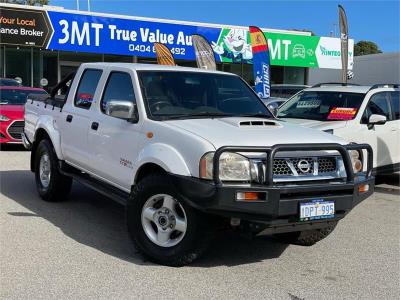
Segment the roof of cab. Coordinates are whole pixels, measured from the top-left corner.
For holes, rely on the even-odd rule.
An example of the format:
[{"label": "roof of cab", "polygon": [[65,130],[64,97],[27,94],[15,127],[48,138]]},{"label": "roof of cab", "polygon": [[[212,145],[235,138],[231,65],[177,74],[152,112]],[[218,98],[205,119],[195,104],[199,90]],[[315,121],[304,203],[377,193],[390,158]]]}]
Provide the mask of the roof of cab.
[{"label": "roof of cab", "polygon": [[133,70],[138,71],[180,71],[195,72],[212,73],[229,75],[238,76],[234,74],[225,72],[196,68],[188,67],[174,66],[170,66],[154,64],[127,63],[122,63],[100,62],[94,63],[83,63],[82,66],[88,68],[88,67],[92,68],[101,67],[111,67],[124,68]]}]

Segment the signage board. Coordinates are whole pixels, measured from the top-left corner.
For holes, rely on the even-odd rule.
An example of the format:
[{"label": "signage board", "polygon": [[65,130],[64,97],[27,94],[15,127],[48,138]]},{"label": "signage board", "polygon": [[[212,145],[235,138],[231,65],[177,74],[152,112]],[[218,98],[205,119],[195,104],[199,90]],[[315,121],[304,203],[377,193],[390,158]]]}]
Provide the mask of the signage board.
[{"label": "signage board", "polygon": [[46,12],[39,10],[32,10],[9,8],[2,7],[0,10],[0,38],[1,44],[15,45],[37,47],[43,48],[47,46],[52,32],[52,28]]},{"label": "signage board", "polygon": [[[39,47],[53,50],[138,56],[156,58],[154,42],[163,43],[170,49],[175,59],[196,60],[192,39],[192,34],[199,34],[206,38],[212,47],[217,62],[252,64],[253,56],[249,31],[242,27],[221,27],[187,24],[154,20],[144,20],[131,17],[77,13],[73,12],[37,9],[17,9],[5,6],[0,6],[1,17],[0,43],[4,44]],[[271,65],[287,66],[328,68],[341,69],[340,50],[340,39],[323,37],[270,32],[264,32],[268,43]],[[353,40],[349,40],[349,70],[353,64]]]}]

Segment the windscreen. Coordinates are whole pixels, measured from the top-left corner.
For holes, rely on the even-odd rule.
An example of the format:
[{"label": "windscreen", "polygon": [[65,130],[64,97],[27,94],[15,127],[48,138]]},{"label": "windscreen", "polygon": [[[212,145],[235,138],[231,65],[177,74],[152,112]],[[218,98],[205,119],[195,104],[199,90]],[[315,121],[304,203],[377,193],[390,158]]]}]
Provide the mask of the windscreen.
[{"label": "windscreen", "polygon": [[27,97],[30,94],[47,94],[47,92],[39,90],[31,90],[11,89],[1,89],[0,92],[0,104],[7,105],[23,105],[26,103]]},{"label": "windscreen", "polygon": [[195,72],[165,71],[141,71],[139,75],[142,92],[143,97],[147,106],[147,111],[150,118],[162,120],[181,118],[189,118],[217,116],[219,117],[259,115],[265,117],[273,117],[269,111],[254,92],[243,81],[240,77],[236,76],[211,73]]},{"label": "windscreen", "polygon": [[290,99],[279,108],[277,116],[279,118],[285,118],[308,119],[321,121],[336,120],[349,120],[354,119],[361,104],[364,98],[365,94],[361,93],[335,92],[303,91]]}]

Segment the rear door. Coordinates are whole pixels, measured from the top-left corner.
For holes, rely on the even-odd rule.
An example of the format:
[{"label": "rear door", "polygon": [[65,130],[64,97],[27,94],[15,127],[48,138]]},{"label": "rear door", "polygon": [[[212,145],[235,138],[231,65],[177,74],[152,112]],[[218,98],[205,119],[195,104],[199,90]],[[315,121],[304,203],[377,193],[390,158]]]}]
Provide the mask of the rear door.
[{"label": "rear door", "polygon": [[106,114],[106,106],[107,102],[113,100],[130,102],[136,104],[136,98],[134,86],[134,77],[132,71],[123,69],[119,70],[114,69],[108,74],[106,83],[98,105],[96,105],[96,113],[93,114],[92,122],[97,123],[96,127],[90,126],[88,138],[90,146],[92,149],[91,163],[93,173],[118,187],[129,191],[132,184],[134,159],[136,158],[141,136],[139,123],[131,123],[126,120],[111,116]]},{"label": "rear door", "polygon": [[[365,142],[371,145],[373,149],[374,163],[374,167],[380,167],[393,164],[394,158],[396,155],[397,150],[395,125],[392,119],[392,115],[390,101],[390,93],[386,91],[381,91],[372,95],[366,107],[361,120],[361,126],[360,135],[357,135],[360,140],[355,139],[356,142]],[[382,125],[376,125],[371,128],[368,127],[368,119],[373,114],[385,115],[388,121]]]},{"label": "rear door", "polygon": [[72,94],[69,95],[68,104],[64,106],[62,113],[61,121],[62,131],[61,142],[64,156],[66,161],[78,167],[85,169],[89,167],[91,160],[91,150],[88,145],[88,131],[91,118],[91,113],[90,109],[94,100],[99,97],[99,82],[103,72],[102,69],[88,68],[83,70],[81,74],[77,74],[79,81],[76,89],[72,89]]}]

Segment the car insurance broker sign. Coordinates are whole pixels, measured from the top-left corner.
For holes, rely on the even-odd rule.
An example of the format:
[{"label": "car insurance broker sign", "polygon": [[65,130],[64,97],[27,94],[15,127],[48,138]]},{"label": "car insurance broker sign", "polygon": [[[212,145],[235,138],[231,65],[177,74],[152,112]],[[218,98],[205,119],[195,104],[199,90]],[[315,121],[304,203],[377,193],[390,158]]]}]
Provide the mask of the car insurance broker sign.
[{"label": "car insurance broker sign", "polygon": [[53,31],[47,13],[44,11],[9,8],[1,7],[0,10],[0,38],[1,44],[29,46],[45,48]]}]

